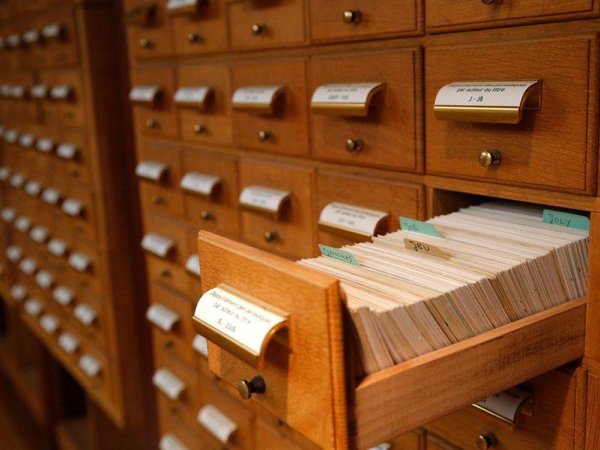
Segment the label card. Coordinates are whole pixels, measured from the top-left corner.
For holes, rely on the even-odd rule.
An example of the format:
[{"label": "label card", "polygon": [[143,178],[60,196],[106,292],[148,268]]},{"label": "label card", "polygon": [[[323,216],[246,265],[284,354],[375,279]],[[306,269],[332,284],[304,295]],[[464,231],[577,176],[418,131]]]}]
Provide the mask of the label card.
[{"label": "label card", "polygon": [[543,223],[582,230],[586,231],[590,231],[590,221],[588,217],[565,212],[548,209],[543,209]]},{"label": "label card", "polygon": [[167,174],[167,165],[163,163],[154,161],[140,161],[137,165],[135,170],[135,174],[140,178],[141,178],[153,181],[157,181]]},{"label": "label card", "polygon": [[359,261],[355,258],[353,254],[347,251],[340,249],[328,246],[322,244],[318,244],[318,246],[322,256],[324,256],[338,260],[353,265],[360,266]]},{"label": "label card", "polygon": [[77,338],[70,333],[67,332],[60,335],[58,339],[59,346],[63,349],[66,353],[71,354],[75,353],[79,347],[79,342]]},{"label": "label card", "polygon": [[159,328],[166,332],[170,332],[175,324],[179,321],[179,315],[170,309],[165,306],[161,304],[152,304],[148,309],[146,313],[146,318],[152,323]]},{"label": "label card", "polygon": [[193,349],[197,352],[205,357],[208,357],[208,342],[206,338],[202,336],[198,335],[196,335],[193,340],[192,345]]},{"label": "label card", "polygon": [[186,446],[179,441],[171,432],[162,436],[159,443],[159,450],[190,450]]},{"label": "label card", "polygon": [[19,216],[14,223],[15,228],[19,231],[23,233],[28,232],[32,225],[31,219],[29,217],[23,216]]},{"label": "label card", "polygon": [[54,23],[44,27],[42,30],[42,34],[45,38],[50,39],[57,38],[61,35],[63,30],[63,26],[59,23]]},{"label": "label card", "polygon": [[43,289],[46,289],[50,287],[54,284],[54,276],[49,272],[44,270],[41,270],[36,274],[35,279],[36,283]]},{"label": "label card", "polygon": [[71,96],[71,95],[73,91],[71,87],[67,85],[59,85],[52,87],[50,91],[50,97],[53,99],[60,100],[64,100]]},{"label": "label card", "polygon": [[186,387],[185,383],[175,376],[172,372],[165,368],[160,368],[154,374],[152,380],[153,385],[156,387],[168,397],[172,400],[177,400]]},{"label": "label card", "polygon": [[442,237],[437,230],[433,224],[412,219],[404,217],[400,217],[400,225],[402,230],[404,230],[423,234],[438,238]]},{"label": "label card", "polygon": [[25,273],[29,275],[33,275],[37,270],[38,266],[36,261],[32,258],[31,257],[27,257],[27,258],[22,259],[19,265],[19,268]]},{"label": "label card", "polygon": [[17,142],[19,135],[18,131],[14,130],[6,130],[3,134],[4,141],[11,144]]},{"label": "label card", "polygon": [[56,153],[59,157],[63,159],[70,160],[74,159],[78,152],[78,148],[76,144],[70,143],[62,143],[56,148]]},{"label": "label card", "polygon": [[95,309],[90,306],[85,304],[80,303],[74,308],[74,313],[75,317],[79,320],[79,322],[86,326],[91,326],[94,322],[96,318],[96,313]]},{"label": "label card", "polygon": [[43,330],[50,334],[54,334],[58,329],[60,324],[58,319],[54,315],[50,314],[44,314],[40,319],[40,325]]},{"label": "label card", "polygon": [[59,257],[61,257],[65,255],[68,249],[68,247],[65,241],[55,238],[48,243],[48,251],[53,255]]},{"label": "label card", "polygon": [[72,217],[76,217],[81,215],[84,209],[84,206],[82,202],[78,200],[70,198],[66,198],[61,207],[63,212]]},{"label": "label card", "polygon": [[31,298],[25,302],[24,307],[25,311],[32,317],[36,317],[42,312],[43,308],[41,303],[36,299]]},{"label": "label card", "polygon": [[42,138],[37,141],[36,146],[36,150],[37,150],[43,153],[49,153],[54,149],[55,145],[55,141],[49,138]]},{"label": "label card", "polygon": [[214,406],[209,404],[201,408],[197,416],[197,421],[222,443],[225,444],[228,442],[231,435],[237,429],[237,425],[233,421]]},{"label": "label card", "polygon": [[42,99],[47,97],[48,93],[48,87],[45,85],[40,85],[35,85],[31,87],[30,92],[31,97],[38,99]]},{"label": "label card", "polygon": [[242,191],[239,197],[239,202],[241,206],[252,210],[256,210],[269,213],[277,216],[284,202],[290,198],[290,191],[285,191],[259,186],[247,186]]},{"label": "label card", "polygon": [[414,251],[420,253],[445,259],[449,259],[448,255],[442,250],[428,243],[422,242],[407,238],[404,238],[404,244],[406,249]]},{"label": "label card", "polygon": [[25,287],[22,285],[18,284],[12,286],[10,291],[11,295],[14,300],[19,302],[25,299],[27,295],[27,291]]},{"label": "label card", "polygon": [[37,30],[30,30],[23,34],[22,37],[23,41],[28,44],[32,44],[38,42],[40,38],[40,32]]},{"label": "label card", "polygon": [[186,261],[185,267],[188,272],[196,276],[200,277],[201,273],[199,260],[199,256],[196,254],[191,254]]},{"label": "label card", "polygon": [[529,392],[519,389],[509,389],[511,390],[504,391],[473,404],[473,406],[484,411],[492,414],[493,416],[498,417],[511,424],[514,424],[518,414],[524,404],[532,396]]},{"label": "label card", "polygon": [[35,142],[35,138],[33,134],[24,134],[20,136],[19,141],[19,145],[24,148],[31,148]]},{"label": "label card", "polygon": [[388,214],[384,212],[337,202],[333,202],[325,206],[321,212],[319,219],[319,225],[344,231],[348,231],[361,236],[368,237],[374,236],[382,220],[388,218]]},{"label": "label card", "polygon": [[29,234],[30,238],[35,242],[41,244],[45,243],[48,238],[49,234],[49,230],[46,228],[42,226],[39,225],[32,228]]},{"label": "label card", "polygon": [[161,235],[157,233],[149,233],[144,236],[141,244],[143,249],[160,257],[163,258],[167,257],[169,253],[175,246],[175,242],[171,239]]},{"label": "label card", "polygon": [[526,81],[500,82],[458,82],[449,84],[442,87],[438,92],[435,101],[435,106],[486,107],[492,108],[511,107],[516,108],[520,107],[523,97],[528,89],[537,84],[539,80],[528,80]]},{"label": "label card", "polygon": [[42,196],[42,200],[46,203],[50,205],[56,205],[59,201],[61,197],[61,193],[57,189],[51,188],[47,188],[43,191]]},{"label": "label card", "polygon": [[21,248],[20,247],[15,245],[11,245],[6,249],[5,253],[8,260],[14,263],[18,262],[22,257],[23,256],[23,252]]},{"label": "label card", "polygon": [[367,116],[371,100],[376,93],[383,89],[384,84],[380,82],[369,82],[365,83],[336,83],[319,86],[314,92],[311,99],[311,109],[329,113],[336,113],[341,115],[360,116]]},{"label": "label card", "polygon": [[68,261],[69,265],[76,270],[81,273],[89,271],[92,262],[89,256],[81,252],[74,252],[69,256]]},{"label": "label card", "polygon": [[211,88],[207,86],[196,86],[194,87],[180,87],[176,92],[174,96],[175,103],[181,105],[186,105],[195,106],[203,108],[210,95],[212,92]]},{"label": "label card", "polygon": [[148,85],[144,86],[137,86],[132,88],[129,94],[129,98],[131,102],[138,103],[152,103],[156,102],[161,91],[160,86],[155,86]]},{"label": "label card", "polygon": [[271,113],[276,99],[285,92],[285,87],[280,85],[272,85],[270,86],[249,86],[238,88],[233,94],[232,99],[233,109],[248,109]]},{"label": "label card", "polygon": [[9,223],[13,222],[15,219],[17,213],[15,209],[10,207],[6,207],[5,209],[4,207],[0,213],[4,222]]},{"label": "label card", "polygon": [[197,194],[206,197],[211,197],[221,182],[221,177],[194,172],[189,172],[184,175],[180,181],[180,186],[183,190]]},{"label": "label card", "polygon": [[63,306],[67,306],[73,301],[74,297],[74,292],[70,289],[64,286],[57,286],[53,291],[52,295],[53,299]]},{"label": "label card", "polygon": [[102,368],[101,364],[95,357],[90,354],[84,354],[79,360],[79,366],[82,370],[88,377],[93,378],[97,377],[100,373]]},{"label": "label card", "polygon": [[22,187],[26,181],[24,176],[23,175],[19,173],[15,173],[10,177],[9,182],[10,186],[16,189],[18,189]]},{"label": "label card", "polygon": [[40,193],[42,191],[42,187],[40,183],[38,181],[32,180],[25,184],[24,190],[26,194],[32,197],[37,197]]},{"label": "label card", "polygon": [[4,181],[8,180],[11,174],[11,170],[10,168],[6,166],[2,166],[1,168],[0,166],[0,181]]}]

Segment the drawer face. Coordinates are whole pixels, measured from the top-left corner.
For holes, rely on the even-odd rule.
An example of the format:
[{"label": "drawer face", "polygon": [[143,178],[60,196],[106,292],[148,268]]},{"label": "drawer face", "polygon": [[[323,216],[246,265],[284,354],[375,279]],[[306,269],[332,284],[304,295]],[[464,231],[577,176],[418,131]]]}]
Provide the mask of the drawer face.
[{"label": "drawer face", "polygon": [[158,412],[160,428],[161,439],[168,435],[171,435],[187,448],[190,449],[217,450],[221,450],[223,447],[207,439],[203,439],[198,435],[192,432],[190,428],[183,423],[180,417],[170,412],[166,406],[166,402],[159,398],[158,404],[159,404]]},{"label": "drawer face", "polygon": [[310,20],[312,37],[315,41],[338,39],[358,39],[380,35],[405,34],[414,34],[419,32],[420,24],[420,0],[386,0],[372,3],[358,0],[311,0],[311,15]]},{"label": "drawer face", "polygon": [[[326,114],[311,111],[311,138],[314,155],[319,158],[361,165],[382,166],[414,171],[420,166],[421,142],[420,135],[421,131],[420,108],[420,51],[413,49],[403,49],[394,51],[347,55],[332,55],[312,58],[309,68],[310,92],[314,92],[319,86],[334,83],[349,83],[380,82],[385,83],[384,90],[374,96],[367,117],[350,117]],[[349,139],[362,142],[362,150],[350,152],[345,148]]]},{"label": "drawer face", "polygon": [[192,105],[177,105],[179,119],[180,131],[182,138],[191,141],[216,144],[232,144],[232,130],[230,101],[231,93],[230,68],[228,64],[188,64],[179,66],[178,73],[178,88],[205,86],[211,88],[211,93],[204,108]]},{"label": "drawer face", "polygon": [[139,86],[157,86],[160,90],[159,100],[154,104],[134,104],[133,107],[136,132],[150,136],[163,137],[177,137],[177,126],[176,113],[173,99],[175,82],[174,77],[174,70],[168,66],[155,66],[142,69],[136,69],[131,72],[131,83],[132,87]]},{"label": "drawer face", "polygon": [[52,67],[68,65],[75,65],[78,61],[78,55],[77,36],[74,13],[71,7],[66,8],[54,8],[47,11],[38,21],[37,24],[41,30],[50,25],[58,24],[60,28],[59,36],[45,39],[42,44],[33,44],[36,48],[36,53],[34,57],[35,65],[41,67]]},{"label": "drawer face", "polygon": [[[590,193],[593,168],[592,143],[588,130],[594,123],[589,104],[596,92],[595,75],[587,72],[594,66],[596,40],[582,37],[570,39],[522,42],[503,45],[473,46],[449,49],[428,49],[426,68],[426,116],[427,172],[463,177],[480,178],[486,181],[534,185],[557,189]],[[542,101],[540,110],[525,110],[520,125],[510,125],[467,123],[437,120],[432,112],[437,91],[448,83],[473,80],[514,81],[542,78]],[[480,152],[494,150],[501,153],[502,160],[498,166],[487,168],[481,167],[479,160]],[[554,63],[561,60],[560,66]]]},{"label": "drawer face", "polygon": [[[402,216],[420,219],[423,213],[424,205],[424,194],[422,186],[383,179],[378,179],[371,176],[347,175],[335,172],[321,171],[317,174],[317,221],[322,210],[329,204],[333,202],[338,202],[388,213],[387,225],[384,232],[396,231],[399,227],[399,217]],[[330,246],[338,247],[362,240],[370,240],[366,237],[362,239],[354,239],[332,231],[319,230],[318,237],[318,242]]]},{"label": "drawer face", "polygon": [[169,411],[185,423],[187,427],[194,428],[196,422],[195,418],[197,410],[198,387],[194,371],[175,359],[171,358],[154,348],[154,362],[155,372],[163,368],[167,370],[179,380],[177,381],[183,383],[183,388],[176,398],[170,398],[160,389],[154,385],[159,409]]},{"label": "drawer face", "polygon": [[142,142],[139,146],[138,155],[138,167],[147,163],[157,163],[164,164],[165,168],[164,175],[157,180],[138,177],[140,188],[140,194],[143,206],[146,212],[150,212],[163,214],[174,217],[182,217],[183,213],[183,199],[180,191],[178,185],[181,175],[180,151],[176,148],[157,145],[147,142]]},{"label": "drawer face", "polygon": [[[2,117],[7,118],[15,118],[20,120],[33,122],[37,121],[38,113],[36,102],[27,94],[20,98],[8,97],[2,97],[0,100]],[[9,85],[13,88],[20,88],[24,89],[24,94],[28,91],[34,83],[33,74],[30,72],[15,72],[3,74],[1,78],[1,84],[5,84]]]},{"label": "drawer face", "polygon": [[[56,209],[61,216],[60,223],[67,227],[72,234],[72,240],[82,238],[90,242],[94,242],[97,238],[96,219],[94,203],[94,195],[92,192],[79,189],[67,188],[66,186],[60,188],[65,200],[60,209]],[[79,210],[75,215],[75,207],[69,215],[65,211],[65,203],[71,200],[75,201],[75,204]]]},{"label": "drawer face", "polygon": [[211,2],[202,2],[197,12],[189,14],[179,15],[171,19],[173,25],[175,52],[179,55],[193,55],[219,51],[226,49],[228,44],[227,29],[225,7],[226,0],[218,0]]},{"label": "drawer face", "polygon": [[92,152],[88,145],[84,132],[80,132],[68,130],[58,130],[56,133],[56,143],[57,147],[55,152],[58,156],[56,163],[57,172],[57,176],[62,177],[62,180],[68,180],[73,183],[85,186],[93,186],[93,180],[92,176],[93,166]]},{"label": "drawer face", "polygon": [[[237,162],[236,157],[204,151],[198,151],[184,150],[183,155],[183,165],[182,176],[193,173],[219,177],[219,184],[215,187],[214,194],[208,197],[186,190],[182,190],[185,204],[185,211],[186,217],[196,229],[204,229],[228,236],[237,237],[240,233],[240,221],[237,203],[239,194],[239,189],[237,173]],[[196,231],[192,236],[196,237]]]},{"label": "drawer face", "polygon": [[83,94],[83,83],[79,71],[75,70],[62,70],[58,71],[44,72],[40,73],[40,83],[48,86],[49,90],[56,87],[65,87],[69,92],[66,98],[54,98],[50,97],[40,102],[41,106],[41,116],[45,123],[72,126],[85,126],[85,100]]},{"label": "drawer face", "polygon": [[562,19],[562,15],[579,14],[592,15],[594,7],[593,0],[557,0],[549,2],[542,0],[512,0],[508,3],[497,2],[487,5],[479,0],[458,0],[451,2],[440,0],[426,0],[425,4],[426,18],[426,23],[428,30],[432,30],[452,27],[465,29],[472,28],[492,27],[515,22],[521,23],[525,22],[552,21]]},{"label": "drawer face", "polygon": [[267,2],[256,2],[236,1],[227,3],[230,43],[233,48],[261,48],[283,46],[303,43],[306,39],[305,35],[304,2],[300,0],[276,0]]},{"label": "drawer face", "polygon": [[[248,110],[241,110],[234,112],[236,134],[237,141],[240,146],[262,151],[266,151],[297,155],[307,155],[309,151],[308,142],[307,102],[309,97],[306,86],[306,60],[298,58],[282,60],[259,60],[248,62],[241,62],[235,65],[234,72],[234,89],[250,86],[285,86],[285,92],[276,99],[272,113],[266,114],[258,111]],[[266,132],[270,136],[265,141],[258,137],[261,132]]]},{"label": "drawer face", "polygon": [[[255,421],[255,448],[259,449],[278,450],[315,450],[318,448],[304,439],[294,435],[292,430],[285,425],[273,423],[273,421],[269,422],[257,418]],[[403,450],[404,447],[397,447]]]},{"label": "drawer face", "polygon": [[149,2],[145,0],[132,0],[127,2],[125,9],[125,15],[126,19],[136,8],[147,6],[151,4],[156,8],[152,18],[144,19],[127,25],[128,33],[129,48],[134,57],[140,59],[149,58],[164,57],[173,54],[174,50],[172,25],[166,14],[166,1]]},{"label": "drawer face", "polygon": [[[314,224],[311,219],[311,212],[313,208],[313,194],[314,174],[312,169],[302,168],[251,160],[241,160],[240,165],[240,191],[249,186],[258,186],[290,192],[290,200],[281,218],[277,220],[252,211],[241,211],[243,237],[253,245],[294,258],[308,257],[314,254]],[[271,233],[275,235],[275,239],[270,242],[266,239],[266,233]]]}]

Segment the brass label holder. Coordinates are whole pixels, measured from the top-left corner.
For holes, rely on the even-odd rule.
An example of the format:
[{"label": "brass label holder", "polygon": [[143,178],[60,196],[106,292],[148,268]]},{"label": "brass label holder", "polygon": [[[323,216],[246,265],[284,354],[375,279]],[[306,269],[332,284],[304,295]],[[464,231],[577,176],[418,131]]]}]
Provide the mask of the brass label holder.
[{"label": "brass label holder", "polygon": [[384,212],[343,203],[337,202],[333,202],[326,205],[322,210],[319,218],[318,225],[320,230],[343,236],[356,241],[363,241],[377,234],[385,232],[389,221],[389,214]]},{"label": "brass label holder", "polygon": [[232,97],[232,104],[234,110],[250,111],[265,114],[272,114],[277,100],[285,94],[286,86],[273,85],[275,86],[247,86],[236,89]]},{"label": "brass label holder", "polygon": [[326,84],[318,87],[314,92],[311,99],[311,108],[314,112],[339,116],[366,117],[375,96],[384,90],[385,83],[379,82],[367,82],[363,83],[340,83]]},{"label": "brass label holder", "polygon": [[290,191],[284,191],[258,186],[247,186],[241,192],[238,201],[240,208],[246,211],[261,214],[278,221],[281,218],[284,207],[289,204],[291,195]]},{"label": "brass label holder", "polygon": [[476,403],[472,404],[473,407],[497,419],[513,428],[515,427],[520,414],[532,415],[533,411],[533,392],[520,388],[512,388],[482,400]]},{"label": "brass label holder", "polygon": [[186,87],[180,87],[174,95],[174,100],[176,105],[182,107],[192,107],[198,109],[203,112],[206,108],[210,99],[214,97],[214,90],[208,86],[188,86]]}]

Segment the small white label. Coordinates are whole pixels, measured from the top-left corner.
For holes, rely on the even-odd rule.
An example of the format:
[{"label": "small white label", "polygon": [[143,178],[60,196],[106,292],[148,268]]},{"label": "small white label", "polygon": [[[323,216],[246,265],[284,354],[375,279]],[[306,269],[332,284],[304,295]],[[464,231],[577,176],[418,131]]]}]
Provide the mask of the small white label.
[{"label": "small white label", "polygon": [[68,198],[63,202],[62,207],[62,211],[66,214],[72,217],[77,217],[83,214],[84,206],[82,202],[76,199]]},{"label": "small white label", "polygon": [[60,158],[68,160],[72,160],[77,155],[78,149],[77,145],[72,143],[61,143],[57,148],[56,153]]},{"label": "small white label", "polygon": [[42,186],[41,185],[38,181],[32,180],[28,182],[27,182],[24,188],[25,193],[30,196],[35,197],[39,195],[42,190]]},{"label": "small white label", "polygon": [[372,92],[383,85],[379,82],[369,82],[367,83],[336,83],[319,86],[314,92],[311,99],[311,105],[330,105],[334,104],[353,105],[366,105]]},{"label": "small white label", "polygon": [[386,212],[379,211],[337,202],[333,202],[325,206],[320,214],[319,223],[330,226],[335,228],[344,229],[366,236],[373,236],[380,221],[389,216]]},{"label": "small white label", "polygon": [[225,444],[229,441],[231,434],[235,432],[238,426],[228,417],[214,406],[209,404],[201,408],[197,416],[197,421],[222,443]]},{"label": "small white label", "polygon": [[54,334],[58,329],[60,324],[58,319],[54,315],[50,314],[44,314],[40,319],[40,325],[44,331],[45,331],[49,334]]},{"label": "small white label", "polygon": [[82,370],[88,377],[93,378],[97,377],[100,373],[102,369],[102,365],[95,357],[90,354],[84,354],[79,360],[79,366]]},{"label": "small white label", "polygon": [[283,91],[284,86],[277,85],[279,86],[249,86],[238,88],[234,93],[232,97],[232,102],[234,107],[243,108],[263,108],[267,109],[271,107],[277,95]]},{"label": "small white label", "polygon": [[42,138],[37,141],[36,146],[36,150],[37,150],[43,153],[49,153],[54,149],[55,145],[55,141],[49,138]]},{"label": "small white label", "polygon": [[42,34],[45,38],[50,39],[56,38],[60,36],[62,32],[63,28],[61,24],[59,23],[54,23],[44,27],[42,30]]},{"label": "small white label", "polygon": [[435,106],[485,107],[508,107],[517,108],[521,106],[521,102],[526,91],[538,82],[537,80],[530,80],[526,81],[502,82],[462,82],[452,83],[444,86],[438,91],[435,102]]},{"label": "small white label", "polygon": [[87,255],[81,252],[74,252],[68,257],[68,262],[70,266],[79,272],[83,273],[89,271],[91,267],[91,262],[92,264],[91,258]]},{"label": "small white label", "polygon": [[154,386],[156,387],[168,397],[172,400],[177,400],[186,387],[185,383],[175,376],[172,372],[165,368],[160,368],[154,374],[152,380]]},{"label": "small white label", "polygon": [[9,46],[14,48],[15,47],[19,46],[21,43],[21,36],[18,34],[12,34],[6,38],[6,41]]},{"label": "small white label", "polygon": [[188,272],[191,273],[196,276],[200,277],[201,272],[200,268],[199,257],[197,254],[191,254],[186,261],[185,267]]},{"label": "small white label", "polygon": [[65,332],[59,336],[58,341],[60,346],[66,353],[71,354],[75,353],[79,347],[79,341],[72,333]]},{"label": "small white label", "polygon": [[148,85],[146,86],[137,86],[131,89],[129,96],[130,101],[135,102],[152,103],[156,100],[160,92],[160,86],[154,86]]},{"label": "small white label", "polygon": [[30,232],[29,235],[32,240],[37,243],[42,244],[46,242],[49,236],[49,230],[45,227],[40,225],[36,225],[38,226],[33,227]]},{"label": "small white label", "polygon": [[36,299],[32,298],[25,302],[24,307],[25,311],[32,317],[36,317],[42,312],[43,308],[41,302]]},{"label": "small white label", "polygon": [[52,87],[50,91],[50,96],[52,99],[61,100],[67,99],[72,93],[73,91],[71,87],[67,85],[58,85],[53,87]]},{"label": "small white label", "polygon": [[46,85],[38,84],[40,85],[35,85],[30,89],[30,93],[31,97],[38,99],[42,99],[47,97],[48,93],[48,88]]},{"label": "small white label", "polygon": [[32,44],[38,42],[40,38],[40,32],[37,30],[31,30],[25,33],[24,33],[22,37],[23,41],[27,43],[28,44]]},{"label": "small white label", "polygon": [[75,317],[79,320],[79,322],[86,326],[92,325],[96,319],[97,315],[95,309],[88,305],[84,304],[79,304],[74,308],[74,313]]},{"label": "small white label", "polygon": [[17,189],[22,188],[26,180],[25,179],[24,175],[23,175],[19,173],[15,173],[10,177],[9,182],[10,186]]},{"label": "small white label", "polygon": [[19,139],[19,145],[24,148],[31,148],[35,142],[35,136],[32,134],[23,134]]},{"label": "small white label", "polygon": [[49,272],[45,270],[41,270],[36,274],[35,279],[36,283],[43,289],[47,289],[51,287],[53,285],[54,281],[54,276]]},{"label": "small white label", "polygon": [[194,87],[180,87],[176,92],[174,96],[175,103],[182,104],[203,105],[207,99],[208,94],[211,92],[211,88],[206,86],[198,86]]},{"label": "small white label", "polygon": [[265,187],[257,186],[249,186],[244,188],[239,197],[239,203],[252,208],[256,208],[274,213],[278,212],[283,203],[290,195],[290,191],[283,191]]},{"label": "small white label", "polygon": [[15,209],[11,207],[7,207],[2,209],[1,213],[0,213],[4,222],[9,223],[13,222],[15,219],[17,213]]},{"label": "small white label", "polygon": [[11,174],[11,170],[10,168],[6,166],[2,166],[1,168],[0,166],[0,181],[4,181],[8,180]]},{"label": "small white label", "polygon": [[64,286],[58,286],[53,290],[52,295],[53,299],[57,302],[63,306],[67,306],[72,302],[74,298],[74,294],[72,290]]},{"label": "small white label", "polygon": [[4,141],[11,144],[16,143],[19,137],[19,133],[17,130],[11,129],[12,130],[6,130],[3,134]]},{"label": "small white label", "polygon": [[160,257],[165,258],[168,254],[175,246],[175,244],[173,240],[157,233],[149,233],[144,236],[141,244],[143,249]]},{"label": "small white label", "polygon": [[5,253],[8,260],[14,263],[18,262],[22,257],[23,253],[22,248],[16,245],[12,245],[8,247],[7,248],[5,252]]},{"label": "small white label", "polygon": [[52,188],[48,188],[43,191],[42,196],[42,200],[46,203],[50,205],[56,205],[59,201],[61,197],[61,192],[56,189]]},{"label": "small white label", "polygon": [[478,402],[473,405],[480,408],[481,408],[514,423],[521,406],[527,399],[531,397],[530,393],[526,391],[517,389],[512,389],[510,390],[501,392]]},{"label": "small white label", "polygon": [[167,165],[163,163],[155,161],[141,161],[137,164],[135,172],[138,177],[154,181],[160,180],[167,172]]},{"label": "small white label", "polygon": [[53,255],[59,257],[61,257],[65,255],[68,249],[66,242],[60,239],[54,238],[48,244],[48,251]]},{"label": "small white label", "polygon": [[162,436],[159,443],[159,450],[188,450],[188,448],[177,439],[171,432]]},{"label": "small white label", "polygon": [[26,90],[23,86],[19,85],[15,85],[14,87],[13,85],[10,91],[10,95],[11,97],[16,99],[20,99],[24,98],[26,91]]},{"label": "small white label", "polygon": [[392,448],[392,444],[385,442],[386,443],[382,443],[370,448],[370,449],[367,450],[391,450]]},{"label": "small white label", "polygon": [[208,357],[208,342],[206,338],[202,336],[198,335],[196,335],[193,340],[192,345],[193,349],[205,357]]},{"label": "small white label", "polygon": [[159,328],[166,332],[170,332],[175,324],[179,321],[179,315],[170,309],[165,306],[161,304],[152,304],[148,309],[146,313],[146,318],[152,323]]},{"label": "small white label", "polygon": [[18,284],[12,286],[10,291],[11,295],[11,296],[14,300],[19,302],[25,299],[27,295],[27,291],[25,287],[22,285]]},{"label": "small white label", "polygon": [[215,189],[221,181],[221,178],[217,176],[209,175],[196,172],[190,172],[183,176],[180,182],[180,187],[184,190],[208,197],[212,195]]},{"label": "small white label", "polygon": [[29,275],[33,275],[36,271],[38,266],[36,261],[32,258],[31,257],[27,257],[27,258],[22,259],[19,265],[19,267],[25,274]]},{"label": "small white label", "polygon": [[19,216],[14,223],[15,228],[19,231],[24,233],[29,231],[32,225],[32,222],[30,218],[26,216]]}]

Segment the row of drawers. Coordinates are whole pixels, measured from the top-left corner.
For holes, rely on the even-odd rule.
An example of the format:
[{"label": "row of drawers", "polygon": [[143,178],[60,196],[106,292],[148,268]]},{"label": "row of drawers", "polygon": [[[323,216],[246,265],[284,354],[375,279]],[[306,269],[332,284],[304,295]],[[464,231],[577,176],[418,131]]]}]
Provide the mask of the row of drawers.
[{"label": "row of drawers", "polygon": [[[596,132],[593,100],[597,94],[594,70],[597,42],[594,36],[580,35],[569,38],[447,48],[426,48],[424,58],[425,83],[422,87],[423,53],[420,48],[400,48],[363,52],[211,63],[180,63],[176,68],[170,65],[146,65],[131,72],[134,118],[138,136],[171,139],[210,145],[234,145],[247,149],[291,155],[308,156],[321,160],[421,172],[425,166],[428,173],[479,179],[590,194],[595,192],[596,149],[593,144]],[[527,79],[542,80],[542,109],[525,111],[522,121],[518,125],[470,123],[435,118],[433,106],[438,91],[449,83],[474,80],[511,81]],[[340,83],[383,83],[382,89],[372,97],[365,117],[349,116],[347,109],[332,107],[327,110],[311,106],[311,95],[321,86]],[[274,87],[279,89],[269,108],[249,108],[232,98],[241,88]],[[180,88],[203,88],[210,93],[201,104],[177,102],[173,98]],[[480,165],[481,152],[492,150],[502,154],[501,164],[491,168]],[[567,137],[570,143],[568,149],[563,145]]]},{"label": "row of drawers", "polygon": [[51,10],[55,9],[60,6],[69,5],[76,3],[76,0],[32,0],[25,2],[21,0],[2,0],[2,8],[0,8],[0,21],[5,22],[9,22],[9,20],[29,15],[45,13],[43,14],[49,14]]},{"label": "row of drawers", "polygon": [[257,3],[253,2],[220,0],[208,3],[197,0],[127,0],[125,4],[125,22],[129,24],[129,43],[132,54],[137,58],[196,55],[210,52],[295,46],[322,42],[371,39],[422,34],[424,21],[429,32],[451,29],[479,28],[592,16],[597,15],[598,5],[592,0],[556,0],[550,3],[542,0],[514,0],[507,4],[492,0],[462,0],[458,2],[449,2],[442,0],[385,0],[372,4],[355,0],[282,0]]}]

